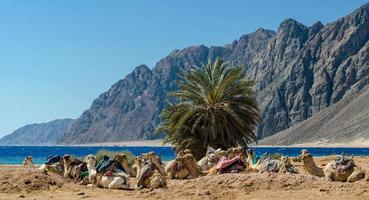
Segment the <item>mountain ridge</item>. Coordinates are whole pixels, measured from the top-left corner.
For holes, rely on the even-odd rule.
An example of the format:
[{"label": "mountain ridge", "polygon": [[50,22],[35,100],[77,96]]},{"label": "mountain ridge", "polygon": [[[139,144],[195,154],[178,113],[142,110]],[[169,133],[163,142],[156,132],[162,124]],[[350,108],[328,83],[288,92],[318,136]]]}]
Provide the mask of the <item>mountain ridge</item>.
[{"label": "mountain ridge", "polygon": [[369,58],[368,53],[369,47],[369,4],[365,4],[351,14],[325,25],[319,21],[308,27],[292,19],[285,19],[275,32],[261,28],[252,33],[243,35],[238,39],[229,44],[222,46],[193,46],[179,50],[174,50],[167,56],[162,59],[151,69],[144,65],[140,65],[124,78],[116,83],[107,91],[94,100],[90,108],[84,112],[73,124],[71,129],[57,141],[62,144],[71,144],[120,141],[143,139],[154,139],[161,136],[153,134],[155,128],[160,122],[159,116],[160,112],[165,106],[167,92],[176,89],[175,82],[178,78],[178,72],[194,66],[200,66],[217,57],[245,67],[245,79],[255,80],[255,96],[261,110],[260,115],[261,119],[257,131],[258,138],[264,138],[294,126],[315,115],[324,109],[337,103],[351,90],[368,83],[365,78],[369,73]]},{"label": "mountain ridge", "polygon": [[0,139],[0,145],[55,145],[57,140],[63,135],[67,132],[73,122],[73,119],[67,119],[60,119],[42,123],[37,123],[29,124],[19,128],[13,132],[7,135]]}]

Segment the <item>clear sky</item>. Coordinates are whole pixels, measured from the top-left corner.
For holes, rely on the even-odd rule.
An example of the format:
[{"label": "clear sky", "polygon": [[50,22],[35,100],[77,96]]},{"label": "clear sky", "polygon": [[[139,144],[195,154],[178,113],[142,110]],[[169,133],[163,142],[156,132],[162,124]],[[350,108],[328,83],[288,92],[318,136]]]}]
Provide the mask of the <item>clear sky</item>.
[{"label": "clear sky", "polygon": [[275,30],[284,19],[292,18],[306,25],[310,25],[319,20],[326,23],[348,14],[369,0],[248,0],[221,1],[217,0],[187,0],[183,1],[165,0],[133,0],[129,1],[119,0],[61,0],[57,1],[43,0],[1,0],[0,5],[0,137],[13,131],[23,125],[36,122],[44,122],[59,118],[77,118],[99,94],[109,89],[112,84],[122,78],[139,64],[147,64],[151,69],[157,61],[175,49],[179,49],[192,45],[223,45],[231,42],[246,33],[252,32],[260,27]]}]

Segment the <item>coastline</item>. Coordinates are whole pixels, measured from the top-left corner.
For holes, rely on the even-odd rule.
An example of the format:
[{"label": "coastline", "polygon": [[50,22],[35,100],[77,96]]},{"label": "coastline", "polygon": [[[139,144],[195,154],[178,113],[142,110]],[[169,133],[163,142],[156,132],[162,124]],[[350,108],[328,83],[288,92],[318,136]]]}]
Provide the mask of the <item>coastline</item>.
[{"label": "coastline", "polygon": [[[64,145],[60,144],[46,145],[0,145],[0,146],[49,146],[72,147],[173,147],[173,144],[164,144],[163,139],[157,139],[153,140],[139,140],[131,141],[109,142],[94,143],[80,144],[70,144]],[[331,142],[324,140],[306,143],[301,143],[288,145],[284,145],[260,144],[252,143],[247,147],[262,147],[260,148],[266,147],[291,148],[295,147],[318,148],[369,148],[369,140],[364,139],[360,138],[361,139],[356,139],[345,143]]]}]

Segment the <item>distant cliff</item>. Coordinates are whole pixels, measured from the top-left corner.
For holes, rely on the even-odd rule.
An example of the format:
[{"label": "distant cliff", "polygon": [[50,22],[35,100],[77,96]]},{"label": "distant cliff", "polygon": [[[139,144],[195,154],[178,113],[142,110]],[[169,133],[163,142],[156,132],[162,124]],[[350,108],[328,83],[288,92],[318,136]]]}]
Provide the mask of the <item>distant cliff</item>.
[{"label": "distant cliff", "polygon": [[193,46],[182,50],[175,50],[166,57],[159,61],[151,71],[146,65],[137,66],[133,72],[115,84],[106,92],[100,95],[92,104],[73,124],[70,130],[57,142],[67,144],[123,141],[130,140],[153,139],[159,137],[153,134],[155,128],[160,122],[159,116],[160,112],[166,105],[167,92],[176,89],[175,82],[178,78],[178,72],[182,69],[187,69],[193,66],[200,66],[210,59],[220,58],[245,67],[245,78],[255,81],[256,98],[261,111],[260,115],[261,119],[257,132],[258,138],[264,138],[289,128],[315,115],[325,108],[330,107],[338,102],[352,90],[359,90],[369,84],[369,4],[366,4],[351,14],[336,21],[325,25],[319,22],[308,27],[292,19],[283,21],[276,32],[268,30],[259,29],[253,33],[245,35],[228,45],[220,47]]},{"label": "distant cliff", "polygon": [[73,121],[72,119],[61,119],[45,123],[27,125],[18,129],[12,133],[0,139],[0,145],[55,145],[57,140],[69,130]]},{"label": "distant cliff", "polygon": [[369,85],[359,92],[355,90],[352,91],[344,97],[344,99],[333,105],[323,110],[312,117],[286,130],[273,135],[264,139],[259,142],[260,145],[293,145],[297,144],[308,145],[314,145],[321,146],[333,144],[334,145],[342,145],[346,146],[355,145],[368,144],[369,140]]}]

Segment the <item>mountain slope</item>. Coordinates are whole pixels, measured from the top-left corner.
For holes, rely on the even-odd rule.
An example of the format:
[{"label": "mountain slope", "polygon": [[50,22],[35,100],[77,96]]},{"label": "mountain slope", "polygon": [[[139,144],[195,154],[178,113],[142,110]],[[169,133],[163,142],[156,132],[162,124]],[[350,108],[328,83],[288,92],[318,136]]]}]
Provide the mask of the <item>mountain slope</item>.
[{"label": "mountain slope", "polygon": [[0,145],[55,145],[57,140],[69,130],[73,121],[72,119],[62,119],[56,120],[50,122],[38,124],[33,124],[27,125],[16,130],[12,133],[3,137],[0,141]]},{"label": "mountain slope", "polygon": [[167,92],[176,89],[175,82],[178,78],[178,72],[194,66],[199,66],[216,57],[244,66],[245,70],[245,78],[255,81],[255,95],[261,111],[260,114],[261,120],[257,130],[258,137],[263,138],[284,130],[301,122],[313,116],[320,111],[337,103],[349,92],[353,89],[361,88],[368,84],[369,64],[369,4],[366,4],[351,14],[327,25],[318,22],[311,27],[307,27],[291,19],[284,20],[276,32],[260,29],[250,34],[245,35],[231,44],[220,47],[214,47],[196,46],[174,51],[158,62],[152,70],[143,65],[138,67],[129,75],[112,86],[110,90],[100,95],[72,126],[71,130],[58,141],[62,144],[118,141],[144,139],[153,139],[159,136],[153,134],[155,128],[160,121],[159,116],[160,112],[165,106]]},{"label": "mountain slope", "polygon": [[344,99],[332,106],[327,108],[310,118],[301,123],[286,130],[261,140],[259,144],[264,145],[281,145],[304,144],[308,143],[322,145],[338,143],[349,144],[352,142],[367,142],[369,138],[369,86],[365,86],[367,87],[360,92],[354,91],[346,95]]}]

